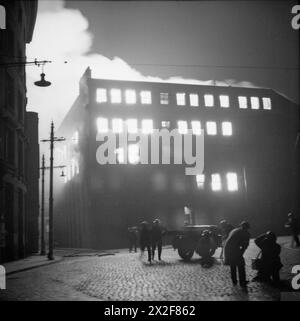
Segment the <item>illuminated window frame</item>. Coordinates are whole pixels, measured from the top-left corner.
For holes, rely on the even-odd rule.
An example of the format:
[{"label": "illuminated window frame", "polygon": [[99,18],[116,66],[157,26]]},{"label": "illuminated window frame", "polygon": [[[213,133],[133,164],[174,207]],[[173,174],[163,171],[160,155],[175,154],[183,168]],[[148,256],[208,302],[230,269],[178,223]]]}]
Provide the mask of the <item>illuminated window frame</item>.
[{"label": "illuminated window frame", "polygon": [[205,175],[203,174],[198,174],[200,175],[196,175],[196,182],[197,186],[199,189],[203,189],[204,188],[205,180]]},{"label": "illuminated window frame", "polygon": [[232,123],[228,121],[224,121],[223,123],[222,121],[222,135],[225,136],[232,136]]},{"label": "illuminated window frame", "polygon": [[154,129],[153,128],[153,120],[151,119],[144,119],[141,121],[142,133],[145,134],[152,134]]},{"label": "illuminated window frame", "polygon": [[115,133],[122,133],[123,131],[124,125],[124,121],[122,119],[118,118],[113,118],[112,121],[112,132]]},{"label": "illuminated window frame", "polygon": [[96,102],[99,103],[106,103],[107,101],[107,89],[103,88],[97,88],[96,93]]},{"label": "illuminated window frame", "polygon": [[119,89],[114,88],[110,90],[110,96],[112,105],[113,104],[120,104],[122,101],[122,93],[120,89]]},{"label": "illuminated window frame", "polygon": [[145,91],[147,90],[143,91],[140,92],[141,104],[145,104],[147,105],[152,104],[152,100],[151,91]]},{"label": "illuminated window frame", "polygon": [[107,133],[109,131],[108,120],[107,118],[106,118],[101,117],[97,118],[97,132],[100,133]]},{"label": "illuminated window frame", "polygon": [[260,108],[260,104],[259,97],[251,97],[251,109],[256,110],[258,110]]},{"label": "illuminated window frame", "polygon": [[176,102],[178,106],[185,106],[186,104],[186,94],[184,93],[176,93]]},{"label": "illuminated window frame", "polygon": [[217,173],[213,173],[215,174],[211,174],[211,187],[212,191],[217,192],[217,191],[221,191],[222,189],[222,184],[221,175]]},{"label": "illuminated window frame", "polygon": [[238,97],[239,107],[241,109],[247,109],[248,107],[248,100],[246,96],[240,96]]},{"label": "illuminated window frame", "polygon": [[214,96],[211,94],[205,94],[204,97],[205,106],[208,107],[214,107]]},{"label": "illuminated window frame", "polygon": [[126,90],[125,91],[125,103],[131,105],[136,104],[137,99],[136,95],[136,91],[132,89],[128,89]]},{"label": "illuminated window frame", "polygon": [[217,135],[217,123],[214,121],[207,121],[206,124],[206,131],[207,135],[213,136]]},{"label": "illuminated window frame", "polygon": [[169,94],[167,93],[160,93],[160,104],[164,105],[168,105],[169,103]]},{"label": "illuminated window frame", "polygon": [[127,132],[131,134],[134,134],[138,132],[138,124],[137,119],[131,118],[126,120]]},{"label": "illuminated window frame", "polygon": [[226,174],[227,186],[228,191],[233,192],[238,191],[238,177],[236,173],[230,172]]},{"label": "illuminated window frame", "polygon": [[188,125],[187,121],[179,120],[177,123],[178,129],[178,133],[184,135],[188,133]]},{"label": "illuminated window frame", "polygon": [[193,120],[195,121],[191,121],[192,134],[193,133],[195,135],[201,135],[201,122],[199,121]]},{"label": "illuminated window frame", "polygon": [[262,98],[263,104],[263,109],[266,110],[270,110],[272,109],[272,105],[271,98],[269,97],[264,97]]},{"label": "illuminated window frame", "polygon": [[224,108],[228,108],[230,107],[230,103],[229,96],[227,95],[220,95],[219,97],[220,107]]},{"label": "illuminated window frame", "polygon": [[194,107],[198,107],[199,105],[199,95],[194,93],[190,93],[192,94],[189,94],[190,104],[190,106]]}]

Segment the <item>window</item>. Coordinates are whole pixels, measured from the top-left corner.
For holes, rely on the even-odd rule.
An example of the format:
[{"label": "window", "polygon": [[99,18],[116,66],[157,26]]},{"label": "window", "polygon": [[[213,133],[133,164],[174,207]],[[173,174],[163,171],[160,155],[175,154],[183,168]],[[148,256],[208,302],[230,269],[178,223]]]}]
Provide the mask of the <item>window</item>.
[{"label": "window", "polygon": [[196,179],[197,187],[203,189],[205,181],[205,175],[203,174],[199,174],[201,175],[196,175]]},{"label": "window", "polygon": [[198,94],[191,94],[189,95],[190,99],[190,105],[194,107],[200,106],[199,105],[199,99]]},{"label": "window", "polygon": [[0,29],[6,29],[6,10],[4,6],[0,5]]},{"label": "window", "polygon": [[207,95],[204,95],[205,105],[207,107],[213,107],[214,105],[214,96],[209,94],[205,94]]},{"label": "window", "polygon": [[107,133],[108,131],[108,122],[107,118],[98,118],[97,121],[97,127],[98,133]]},{"label": "window", "polygon": [[180,106],[182,106],[186,104],[185,99],[185,93],[177,93],[176,96],[177,105]]},{"label": "window", "polygon": [[132,145],[128,145],[128,160],[130,164],[136,164],[140,161],[139,151],[140,153],[138,144],[130,144]]},{"label": "window", "polygon": [[242,109],[246,109],[248,108],[247,101],[247,97],[243,96],[239,96],[238,98],[239,104],[239,108]]},{"label": "window", "polygon": [[179,134],[187,134],[188,130],[187,121],[179,121],[177,122],[178,126],[178,130]]},{"label": "window", "polygon": [[121,103],[121,90],[119,89],[111,89],[110,93],[111,95],[111,103]]},{"label": "window", "polygon": [[226,177],[227,179],[227,185],[228,191],[237,191],[238,189],[238,181],[237,174],[235,173],[227,173]]},{"label": "window", "polygon": [[133,90],[126,90],[125,93],[125,99],[127,104],[135,104],[136,102],[136,92]]},{"label": "window", "polygon": [[129,133],[137,133],[137,119],[129,119],[126,121],[127,127],[128,134]]},{"label": "window", "polygon": [[229,108],[229,96],[225,95],[221,95],[219,96],[220,102],[220,106],[224,108]]},{"label": "window", "polygon": [[232,134],[232,123],[230,122],[222,122],[222,132],[223,136],[231,136]]},{"label": "window", "polygon": [[160,93],[160,104],[166,105],[169,104],[169,94],[167,93]]},{"label": "window", "polygon": [[251,97],[251,108],[253,109],[257,109],[255,110],[259,109],[259,98],[257,97]]},{"label": "window", "polygon": [[118,118],[114,118],[116,119],[112,119],[112,129],[113,133],[122,133],[123,131],[123,120]]},{"label": "window", "polygon": [[153,133],[153,120],[149,119],[146,119],[142,120],[142,133],[145,134],[149,134]]},{"label": "window", "polygon": [[222,186],[220,174],[212,174],[211,177],[211,186],[213,191],[220,191],[222,188]]},{"label": "window", "polygon": [[162,121],[161,123],[161,127],[164,128],[170,128],[170,121]]},{"label": "window", "polygon": [[266,110],[271,110],[272,108],[271,103],[271,99],[266,97],[264,97],[262,98],[263,102],[263,108]]},{"label": "window", "polygon": [[119,148],[115,150],[115,154],[117,155],[117,162],[122,164],[123,163],[125,162],[124,153],[124,148]]},{"label": "window", "polygon": [[208,135],[216,135],[217,133],[217,127],[216,122],[210,121],[206,123],[206,131]]},{"label": "window", "polygon": [[141,99],[141,103],[144,104],[151,104],[152,102],[151,96],[151,92],[149,91],[142,91],[140,94]]},{"label": "window", "polygon": [[107,101],[107,90],[103,88],[98,88],[96,92],[96,101],[99,103],[106,103]]},{"label": "window", "polygon": [[74,144],[78,144],[79,140],[79,135],[78,131],[76,131],[73,136],[73,140]]},{"label": "window", "polygon": [[193,134],[196,135],[201,135],[201,125],[200,121],[193,121],[191,122],[192,130]]}]

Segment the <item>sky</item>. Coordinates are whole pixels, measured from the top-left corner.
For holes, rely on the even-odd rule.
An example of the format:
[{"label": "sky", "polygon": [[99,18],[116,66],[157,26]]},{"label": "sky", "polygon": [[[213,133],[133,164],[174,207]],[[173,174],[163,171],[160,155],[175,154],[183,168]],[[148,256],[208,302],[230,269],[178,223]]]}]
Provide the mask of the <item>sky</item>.
[{"label": "sky", "polygon": [[162,81],[188,83],[267,87],[279,91],[294,101],[299,102],[299,52],[298,31],[291,28],[292,8],[296,1],[114,1],[84,1],[40,0],[37,19],[32,42],[27,47],[27,59],[51,60],[53,63],[45,65],[46,80],[53,82],[49,88],[34,87],[33,82],[39,79],[40,69],[35,66],[27,67],[28,110],[39,112],[40,126],[40,138],[49,137],[50,120],[54,120],[57,129],[78,94],[80,76],[89,65],[92,70],[92,76],[96,78],[122,79],[148,81]]}]

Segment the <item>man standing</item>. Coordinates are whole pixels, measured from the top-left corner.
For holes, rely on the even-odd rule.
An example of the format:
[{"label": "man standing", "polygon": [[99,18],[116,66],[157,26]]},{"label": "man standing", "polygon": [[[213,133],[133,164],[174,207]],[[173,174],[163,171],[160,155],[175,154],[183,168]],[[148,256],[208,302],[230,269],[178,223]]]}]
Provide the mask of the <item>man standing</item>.
[{"label": "man standing", "polygon": [[290,228],[292,234],[291,247],[293,246],[293,242],[295,242],[297,247],[299,247],[300,246],[300,242],[298,237],[299,227],[298,221],[291,212],[290,214],[289,212],[288,217],[288,221],[285,225],[286,228]]},{"label": "man standing", "polygon": [[147,249],[148,255],[148,262],[152,263],[151,262],[151,236],[149,228],[149,225],[147,221],[143,221],[141,224],[140,233],[140,242],[141,256],[143,256],[145,248]]},{"label": "man standing", "polygon": [[154,259],[156,247],[157,247],[158,251],[158,259],[161,260],[162,246],[162,240],[163,230],[160,224],[160,223],[159,219],[155,219],[153,222],[152,231],[151,229],[152,243],[152,259]]},{"label": "man standing", "polygon": [[220,259],[224,258],[223,257],[224,246],[225,242],[228,237],[230,233],[234,228],[234,226],[230,224],[225,220],[222,220],[219,224],[221,232],[222,238],[222,246],[220,255]]},{"label": "man standing", "polygon": [[231,274],[231,278],[234,285],[238,284],[237,283],[237,270],[239,277],[239,282],[242,287],[246,287],[248,282],[247,280],[246,282],[245,261],[243,255],[249,244],[250,238],[250,234],[248,231],[250,227],[249,223],[244,221],[239,225],[241,226],[231,231],[225,243],[224,249],[225,261],[225,265],[230,265]]}]

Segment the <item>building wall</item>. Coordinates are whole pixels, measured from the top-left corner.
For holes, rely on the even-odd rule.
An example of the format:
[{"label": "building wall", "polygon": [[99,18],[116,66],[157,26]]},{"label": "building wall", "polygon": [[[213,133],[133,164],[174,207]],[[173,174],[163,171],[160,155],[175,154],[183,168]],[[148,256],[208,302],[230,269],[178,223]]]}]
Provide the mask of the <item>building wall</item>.
[{"label": "building wall", "polygon": [[[65,198],[75,201],[76,197],[70,185],[84,186],[87,197],[84,202],[85,210],[79,213],[76,204],[71,212],[65,207],[69,224],[60,228],[73,234],[68,244],[73,244],[82,233],[77,229],[78,217],[84,218],[87,222],[90,246],[100,248],[114,248],[126,245],[126,227],[137,224],[145,219],[151,221],[158,216],[169,229],[180,228],[184,220],[183,209],[186,205],[193,208],[196,224],[216,224],[222,219],[226,219],[236,224],[245,219],[250,220],[253,235],[272,228],[276,233],[284,233],[283,226],[287,212],[298,209],[295,200],[297,187],[294,175],[295,164],[294,159],[295,153],[294,146],[299,125],[298,107],[283,96],[269,89],[264,89],[187,85],[104,80],[91,79],[88,70],[81,81],[80,98],[71,109],[59,130],[66,137],[71,137],[76,130],[79,136],[76,154],[69,149],[71,157],[79,159],[79,174],[71,173],[65,185],[61,187],[62,196],[59,203],[63,204]],[[161,121],[170,121],[171,128],[177,127],[177,120],[200,120],[205,127],[207,121],[216,121],[218,134],[214,136],[205,134],[205,165],[204,172],[206,179],[203,189],[197,187],[195,177],[185,176],[183,165],[99,165],[96,160],[96,151],[100,144],[96,139],[97,130],[96,121],[98,117],[108,118],[110,126],[112,118],[137,118],[139,125],[142,119],[153,119],[155,128],[161,128]],[[152,103],[148,105],[139,104],[139,95],[136,104],[131,105],[124,103],[124,93],[126,89],[135,89],[138,95],[141,90],[149,90],[152,94]],[[107,102],[96,103],[96,88],[105,88],[108,94],[112,88],[119,88],[122,92],[122,104],[111,104],[108,97]],[[191,107],[187,98],[185,106],[177,106],[176,93],[195,93],[199,94],[199,107]],[[250,104],[250,97],[259,97],[260,107],[257,111],[251,108],[241,109],[238,102],[238,96],[246,96]],[[229,172],[235,172],[238,176],[238,192],[227,192],[225,176]],[[217,192],[211,191],[210,174],[221,173],[223,189]],[[229,120],[232,124],[232,136],[225,137],[221,133],[220,124]],[[205,94],[212,94],[215,98],[215,107],[205,107],[203,98]],[[222,108],[219,104],[219,95],[229,95],[230,108]],[[262,108],[262,97],[270,97],[272,105],[271,110]],[[169,105],[161,105],[159,98],[161,93],[169,93]]]},{"label": "building wall", "polygon": [[[0,67],[0,170],[0,228],[1,234],[0,257],[0,261],[6,261],[24,257],[25,253],[25,196],[27,189],[25,175],[25,151],[26,147],[25,122],[25,114],[27,101],[26,94],[25,66],[11,67]],[[33,28],[35,21],[37,6],[37,1],[0,1],[6,10],[6,29],[0,31],[0,63],[20,62],[25,60],[25,44],[31,40]]]}]

